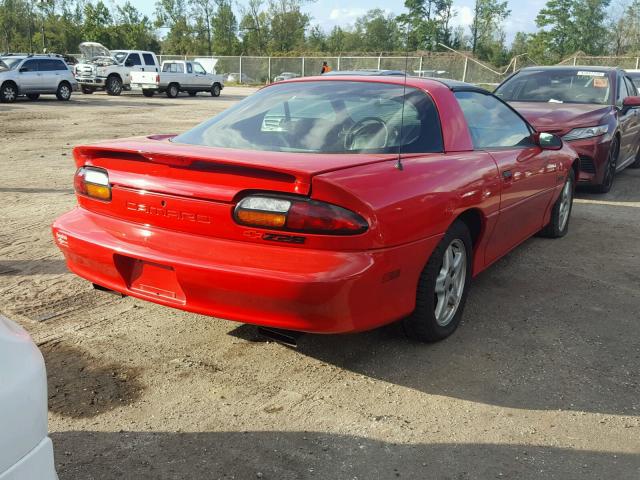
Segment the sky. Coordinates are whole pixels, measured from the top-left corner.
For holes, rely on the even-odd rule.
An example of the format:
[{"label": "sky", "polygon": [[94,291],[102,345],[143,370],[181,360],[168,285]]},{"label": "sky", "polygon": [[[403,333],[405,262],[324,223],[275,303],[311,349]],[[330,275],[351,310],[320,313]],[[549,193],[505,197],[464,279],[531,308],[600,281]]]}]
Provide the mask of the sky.
[{"label": "sky", "polygon": [[[353,24],[356,19],[370,9],[379,8],[397,14],[404,12],[404,0],[388,0],[384,1],[358,0],[317,0],[308,4],[304,8],[312,17],[312,25],[319,24],[324,30],[329,31],[334,25],[347,26]],[[547,0],[508,0],[511,11],[511,15],[505,24],[505,33],[509,44],[518,31],[531,32],[536,30],[535,23],[535,18],[538,12],[545,4]],[[474,0],[454,0],[454,7],[456,14],[453,24],[468,27],[472,20],[472,11]],[[130,0],[134,5],[149,17],[153,17],[155,8],[155,0]]]}]

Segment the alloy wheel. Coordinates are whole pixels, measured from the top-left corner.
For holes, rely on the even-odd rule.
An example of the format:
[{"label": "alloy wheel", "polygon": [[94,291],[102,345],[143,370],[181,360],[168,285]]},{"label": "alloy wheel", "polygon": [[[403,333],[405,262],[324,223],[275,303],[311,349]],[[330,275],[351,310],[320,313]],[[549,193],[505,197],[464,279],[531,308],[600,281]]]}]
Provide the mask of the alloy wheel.
[{"label": "alloy wheel", "polygon": [[568,178],[565,184],[561,193],[559,211],[559,227],[560,231],[564,230],[568,221],[570,213],[572,201],[573,191],[573,187],[572,182],[570,178]]},{"label": "alloy wheel", "polygon": [[443,327],[448,325],[454,317],[460,304],[464,290],[467,270],[467,256],[464,243],[459,239],[454,239],[449,245],[445,251],[441,268],[435,282],[435,318],[438,325]]},{"label": "alloy wheel", "polygon": [[17,94],[16,90],[13,86],[9,85],[4,86],[2,92],[2,97],[4,101],[8,102],[12,102],[16,100]]}]

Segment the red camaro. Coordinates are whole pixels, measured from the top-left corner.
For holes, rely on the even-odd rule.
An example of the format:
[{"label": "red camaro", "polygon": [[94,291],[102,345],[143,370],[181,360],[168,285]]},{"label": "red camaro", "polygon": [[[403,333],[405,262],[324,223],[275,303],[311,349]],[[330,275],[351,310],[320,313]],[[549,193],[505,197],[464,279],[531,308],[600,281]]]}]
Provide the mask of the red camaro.
[{"label": "red camaro", "polygon": [[99,287],[189,311],[282,329],[329,333],[367,330],[401,319],[409,335],[428,342],[444,338],[457,329],[471,278],[535,233],[558,238],[567,232],[578,165],[576,152],[549,133],[539,134],[511,107],[482,89],[455,82],[387,76],[333,77],[287,80],[264,89],[184,134],[119,140],[75,148],[77,207],[53,223],[53,234],[71,270]]}]

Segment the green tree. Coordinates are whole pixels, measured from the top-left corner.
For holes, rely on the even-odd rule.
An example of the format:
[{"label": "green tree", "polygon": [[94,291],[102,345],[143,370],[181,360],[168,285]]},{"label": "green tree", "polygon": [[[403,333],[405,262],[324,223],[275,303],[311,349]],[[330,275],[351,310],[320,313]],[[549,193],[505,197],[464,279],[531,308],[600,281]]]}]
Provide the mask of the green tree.
[{"label": "green tree", "polygon": [[510,14],[507,1],[489,0],[476,0],[474,8],[474,15],[471,27],[471,48],[473,53],[484,59],[496,59],[505,51],[504,42],[504,35],[502,27],[503,22],[507,19]]},{"label": "green tree", "polygon": [[156,26],[169,29],[162,43],[162,51],[181,55],[193,53],[196,49],[195,42],[195,32],[193,26],[189,23],[187,5],[185,0],[158,0],[156,4]]},{"label": "green tree", "polygon": [[407,12],[397,17],[398,22],[407,29],[407,48],[410,50],[437,50],[437,42],[450,43],[451,39],[450,21],[453,17],[452,0],[405,0],[405,6]]},{"label": "green tree", "polygon": [[270,18],[264,10],[264,4],[263,0],[249,0],[246,6],[243,10],[243,14],[239,28],[242,39],[242,49],[245,54],[266,54],[270,33]]},{"label": "green tree", "polygon": [[86,3],[84,7],[84,17],[83,32],[86,41],[98,42],[110,47],[114,47],[111,45],[113,37],[112,34],[113,19],[109,10],[102,0],[98,0],[95,4],[91,3]]},{"label": "green tree", "polygon": [[305,38],[305,33],[310,21],[310,16],[302,12],[302,0],[270,0],[268,12],[270,17],[271,31],[269,46],[270,53],[279,53],[290,52],[304,48]]},{"label": "green tree", "polygon": [[360,38],[360,49],[364,51],[373,52],[392,52],[402,49],[402,35],[395,16],[391,14],[386,14],[382,9],[373,9],[357,19],[355,23],[355,32]]},{"label": "green tree", "polygon": [[229,0],[218,0],[216,13],[212,21],[213,33],[213,43],[216,54],[223,55],[234,55],[239,53],[238,23],[231,4]]}]

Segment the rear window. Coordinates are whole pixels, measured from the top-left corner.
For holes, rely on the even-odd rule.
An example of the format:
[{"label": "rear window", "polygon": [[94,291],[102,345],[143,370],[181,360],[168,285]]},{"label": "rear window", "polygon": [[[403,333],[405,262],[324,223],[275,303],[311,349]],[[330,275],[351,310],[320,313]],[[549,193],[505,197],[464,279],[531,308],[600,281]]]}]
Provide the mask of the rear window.
[{"label": "rear window", "polygon": [[505,101],[528,102],[570,103],[593,104],[611,104],[612,90],[610,75],[606,72],[590,70],[588,66],[574,69],[523,71],[512,77],[496,89],[494,93]]},{"label": "rear window", "polygon": [[400,85],[346,81],[321,81],[280,84],[266,88],[240,102],[233,107],[187,132],[174,138],[173,142],[226,148],[291,152],[326,153],[395,153],[400,149],[406,153],[442,152],[442,137],[438,114],[430,97],[421,91]]}]

